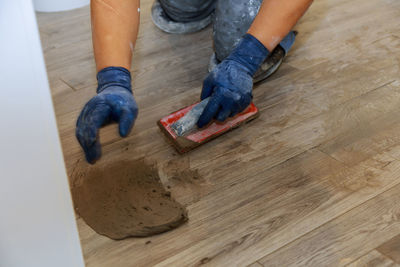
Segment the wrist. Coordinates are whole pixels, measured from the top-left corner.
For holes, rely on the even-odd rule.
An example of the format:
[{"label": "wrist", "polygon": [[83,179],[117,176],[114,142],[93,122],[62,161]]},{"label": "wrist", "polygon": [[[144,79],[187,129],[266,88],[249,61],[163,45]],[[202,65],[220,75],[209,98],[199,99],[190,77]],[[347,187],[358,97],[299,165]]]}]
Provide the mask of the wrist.
[{"label": "wrist", "polygon": [[103,91],[107,88],[111,86],[117,86],[125,88],[127,90],[132,93],[131,84],[131,75],[129,70],[125,68],[121,67],[107,67],[100,70],[97,74],[97,78],[98,82],[97,93],[99,93]]},{"label": "wrist", "polygon": [[258,39],[251,34],[247,33],[242,38],[238,44],[227,58],[229,60],[233,60],[245,66],[251,76],[253,76],[262,64],[267,57],[270,52],[268,50]]}]

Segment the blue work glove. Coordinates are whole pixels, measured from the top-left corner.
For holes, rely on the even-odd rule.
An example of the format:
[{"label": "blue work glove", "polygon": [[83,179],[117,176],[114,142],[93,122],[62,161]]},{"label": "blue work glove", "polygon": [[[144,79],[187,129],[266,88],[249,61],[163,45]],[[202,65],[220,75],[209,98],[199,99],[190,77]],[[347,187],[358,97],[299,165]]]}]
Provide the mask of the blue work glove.
[{"label": "blue work glove", "polygon": [[268,49],[252,35],[246,33],[241,40],[228,57],[212,70],[204,81],[201,96],[202,100],[208,97],[211,97],[209,102],[205,108],[197,123],[198,127],[202,127],[208,124],[214,118],[221,122],[225,120],[229,117],[232,117],[244,110],[251,102],[252,98],[253,76],[267,57],[269,53]]},{"label": "blue work glove", "polygon": [[131,86],[131,78],[130,73],[127,69],[120,67],[107,67],[98,72],[97,77],[98,82],[97,93],[90,101],[86,103],[78,118],[76,126],[76,136],[85,153],[86,158],[88,162],[93,164],[101,155],[101,147],[98,138],[98,132],[101,127],[113,121],[119,122],[119,133],[121,137],[127,136],[132,128],[138,113],[138,108],[132,93]]},{"label": "blue work glove", "polygon": [[297,35],[297,31],[290,31],[288,35],[286,35],[284,39],[281,41],[279,45],[284,49],[286,55],[292,47],[295,41],[296,35]]}]

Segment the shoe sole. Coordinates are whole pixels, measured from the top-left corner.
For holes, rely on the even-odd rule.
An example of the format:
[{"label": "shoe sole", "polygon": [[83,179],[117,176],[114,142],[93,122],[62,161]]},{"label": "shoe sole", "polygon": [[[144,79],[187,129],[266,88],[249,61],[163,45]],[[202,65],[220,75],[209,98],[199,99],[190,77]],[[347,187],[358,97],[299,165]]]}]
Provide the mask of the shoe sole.
[{"label": "shoe sole", "polygon": [[[282,47],[278,46],[273,51],[267,58],[256,73],[253,78],[253,83],[256,84],[263,81],[269,77],[278,70],[282,63],[285,56],[285,53]],[[215,52],[211,56],[209,63],[208,71],[211,72],[219,63],[219,62],[216,57],[216,56]]]},{"label": "shoe sole", "polygon": [[165,32],[175,34],[184,34],[196,32],[201,30],[208,26],[212,21],[212,17],[213,13],[203,19],[197,21],[189,22],[177,22],[172,20],[166,15],[159,2],[159,1],[155,0],[152,7],[151,14],[152,20],[155,25],[160,29]]}]

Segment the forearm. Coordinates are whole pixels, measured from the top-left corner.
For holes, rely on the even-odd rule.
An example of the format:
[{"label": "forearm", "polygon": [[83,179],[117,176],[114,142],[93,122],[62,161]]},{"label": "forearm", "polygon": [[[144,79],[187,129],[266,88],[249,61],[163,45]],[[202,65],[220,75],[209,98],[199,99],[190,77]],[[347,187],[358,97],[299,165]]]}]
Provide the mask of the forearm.
[{"label": "forearm", "polygon": [[98,71],[106,67],[112,66],[123,67],[130,70],[132,55],[137,37],[139,25],[140,4],[140,0],[91,0],[92,38],[97,69]]},{"label": "forearm", "polygon": [[271,52],[289,32],[303,15],[314,0],[264,0],[261,6],[258,14],[252,24],[248,32],[255,37]]}]

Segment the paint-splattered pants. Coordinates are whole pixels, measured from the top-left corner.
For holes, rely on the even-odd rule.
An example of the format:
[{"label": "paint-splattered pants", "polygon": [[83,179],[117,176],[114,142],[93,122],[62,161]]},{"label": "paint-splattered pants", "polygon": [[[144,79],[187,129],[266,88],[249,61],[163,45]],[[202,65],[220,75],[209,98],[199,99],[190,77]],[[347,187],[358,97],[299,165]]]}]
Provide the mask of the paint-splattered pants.
[{"label": "paint-splattered pants", "polygon": [[172,19],[179,22],[186,22],[199,20],[209,16],[214,10],[215,12],[213,27],[213,35],[214,47],[217,59],[221,61],[230,54],[231,51],[240,38],[246,33],[255,17],[257,14],[263,0],[159,0],[162,7],[167,15]]}]

